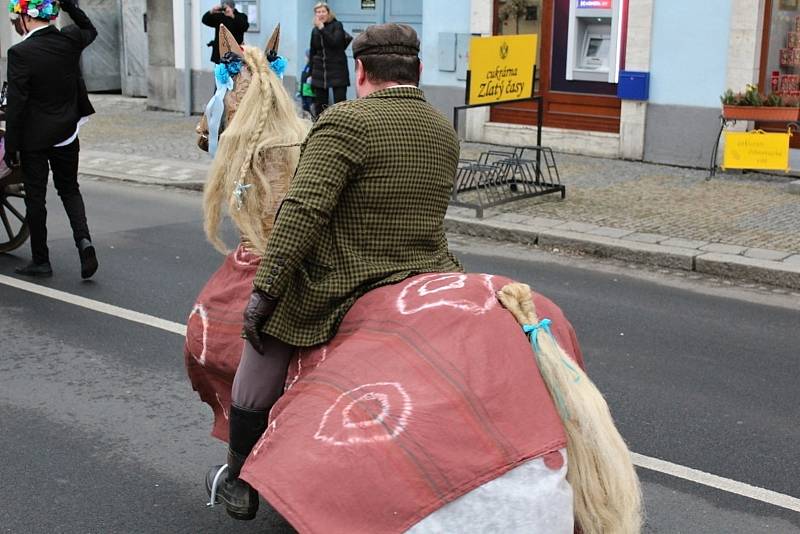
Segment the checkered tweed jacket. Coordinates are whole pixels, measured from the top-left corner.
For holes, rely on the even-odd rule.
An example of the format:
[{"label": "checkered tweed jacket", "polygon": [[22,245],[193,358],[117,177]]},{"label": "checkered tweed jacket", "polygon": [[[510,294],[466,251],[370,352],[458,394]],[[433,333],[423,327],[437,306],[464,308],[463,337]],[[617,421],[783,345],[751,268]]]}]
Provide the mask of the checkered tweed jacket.
[{"label": "checkered tweed jacket", "polygon": [[451,124],[425,100],[422,91],[416,88],[399,87],[380,90],[365,98],[341,103],[329,108],[318,120],[304,142],[298,167],[282,205],[253,285],[278,299],[277,307],[263,331],[291,345],[304,347],[323,343],[333,337],[346,312],[361,295],[374,288],[399,281],[417,273],[462,271],[461,265],[449,251],[444,228],[444,218],[454,181],[459,154],[459,143]]}]

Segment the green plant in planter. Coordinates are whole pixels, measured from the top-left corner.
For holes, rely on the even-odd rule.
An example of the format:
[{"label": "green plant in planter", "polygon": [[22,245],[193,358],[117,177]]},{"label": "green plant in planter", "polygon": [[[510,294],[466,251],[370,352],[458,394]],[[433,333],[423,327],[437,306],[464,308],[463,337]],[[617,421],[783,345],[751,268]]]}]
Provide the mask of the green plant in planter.
[{"label": "green plant in planter", "polygon": [[784,98],[783,99],[783,106],[788,107],[800,107],[800,98],[798,98],[798,96],[791,95]]},{"label": "green plant in planter", "polygon": [[781,96],[773,93],[769,95],[763,99],[763,106],[768,107],[784,107],[785,104]]},{"label": "green plant in planter", "polygon": [[748,84],[739,105],[750,106],[759,106],[764,105],[764,98],[759,92],[757,86],[750,84]]},{"label": "green plant in planter", "polygon": [[798,119],[798,108],[800,104],[797,97],[792,95],[784,97],[779,94],[764,95],[760,93],[755,85],[748,84],[743,93],[735,93],[729,89],[724,92],[720,98],[723,105],[723,117],[727,120],[747,120],[781,122],[794,121]]},{"label": "green plant in planter", "polygon": [[730,89],[726,90],[720,98],[722,105],[760,107],[758,106],[775,107],[781,107],[787,105],[781,96],[776,94],[764,95],[758,91],[758,87],[752,84],[748,84],[744,92],[735,93]]},{"label": "green plant in planter", "polygon": [[720,98],[722,105],[738,105],[739,99],[739,94],[734,93],[731,89],[727,89]]}]

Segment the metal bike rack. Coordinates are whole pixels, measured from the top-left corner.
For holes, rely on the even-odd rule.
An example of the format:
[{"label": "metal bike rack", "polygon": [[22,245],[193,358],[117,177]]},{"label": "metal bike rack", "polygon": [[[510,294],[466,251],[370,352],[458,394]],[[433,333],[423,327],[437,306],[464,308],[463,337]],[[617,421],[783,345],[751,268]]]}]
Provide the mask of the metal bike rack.
[{"label": "metal bike rack", "polygon": [[450,205],[475,209],[477,218],[483,218],[485,209],[518,200],[549,194],[560,193],[562,200],[565,196],[566,188],[562,185],[553,152],[549,147],[530,146],[515,148],[511,151],[490,150],[481,154],[477,160],[460,160]]},{"label": "metal bike rack", "polygon": [[[542,146],[542,133],[544,110],[544,103],[542,95],[535,95],[527,98],[502,102],[506,104],[517,102],[537,102],[537,132],[536,145],[511,148],[507,150],[490,150],[481,154],[477,160],[460,159],[450,205],[475,209],[477,218],[482,218],[485,209],[521,199],[555,193],[560,193],[562,199],[565,198],[566,188],[562,185],[552,148]],[[453,122],[456,133],[459,128],[459,113],[464,110],[495,105],[493,102],[480,104],[468,104],[454,107]],[[467,71],[467,96],[470,92],[471,72]],[[534,66],[532,86],[535,86],[536,70]]]}]

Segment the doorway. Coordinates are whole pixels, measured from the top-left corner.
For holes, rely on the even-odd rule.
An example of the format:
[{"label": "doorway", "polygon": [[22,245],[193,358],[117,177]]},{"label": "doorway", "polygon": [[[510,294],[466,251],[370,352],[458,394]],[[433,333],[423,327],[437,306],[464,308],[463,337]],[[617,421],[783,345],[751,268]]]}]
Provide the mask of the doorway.
[{"label": "doorway", "polygon": [[[388,23],[400,23],[412,26],[421,38],[422,34],[422,8],[423,0],[331,0],[329,4],[336,14],[337,19],[342,23],[346,31],[355,37],[370,25]],[[354,81],[354,66],[351,49],[349,46],[346,52],[348,59],[348,67],[350,71],[350,81],[351,85],[348,91],[348,99],[355,98]]]},{"label": "doorway", "polygon": [[[543,97],[544,116],[543,123],[546,127],[619,133],[621,104],[616,95],[616,84],[566,80],[566,53],[570,2],[575,0],[526,0],[525,10],[511,11],[511,16],[505,16],[506,7],[511,5],[510,1],[494,0],[494,35],[503,35],[539,32],[539,45],[537,57],[537,76],[535,92]],[[536,104],[532,102],[492,105],[489,121],[504,123],[528,125],[537,125]]]},{"label": "doorway", "polygon": [[80,3],[82,9],[88,13],[98,32],[96,40],[83,53],[81,60],[82,72],[89,92],[109,92],[122,90],[120,56],[121,52],[120,31],[120,15],[118,2],[109,2],[105,0],[84,0]]},{"label": "doorway", "polygon": [[121,2],[122,38],[121,72],[122,80],[122,91],[124,95],[146,97],[148,88],[148,75],[147,71],[148,63],[147,11],[146,0],[126,0]]},{"label": "doorway", "polygon": [[98,36],[94,43],[85,50],[82,56],[81,65],[87,88],[90,92],[109,92],[120,91],[127,96],[147,96],[148,83],[147,78],[148,54],[146,0],[81,0],[81,7],[88,12],[98,31]]}]

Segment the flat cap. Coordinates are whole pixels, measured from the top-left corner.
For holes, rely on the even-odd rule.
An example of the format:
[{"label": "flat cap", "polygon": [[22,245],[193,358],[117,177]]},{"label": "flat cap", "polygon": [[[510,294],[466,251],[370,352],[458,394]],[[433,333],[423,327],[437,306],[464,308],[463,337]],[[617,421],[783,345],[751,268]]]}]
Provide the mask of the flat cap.
[{"label": "flat cap", "polygon": [[367,55],[383,55],[390,54],[412,56],[418,56],[420,48],[420,42],[416,32],[410,25],[391,23],[370,26],[356,37],[352,44],[354,58]]}]

